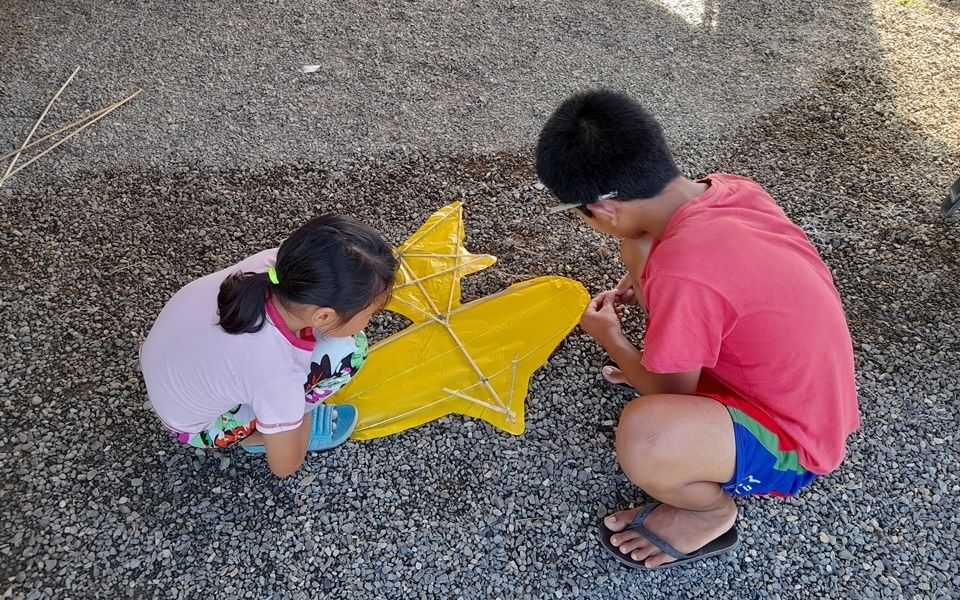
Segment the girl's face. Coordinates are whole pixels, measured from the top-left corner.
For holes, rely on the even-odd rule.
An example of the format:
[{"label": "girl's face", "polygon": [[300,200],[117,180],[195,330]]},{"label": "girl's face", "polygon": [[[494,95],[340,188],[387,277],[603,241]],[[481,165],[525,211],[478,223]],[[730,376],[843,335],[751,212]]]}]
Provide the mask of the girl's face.
[{"label": "girl's face", "polygon": [[355,335],[367,327],[372,316],[382,309],[389,300],[391,294],[389,290],[380,297],[363,309],[347,322],[340,322],[325,331],[318,328],[321,334],[331,337],[346,337]]}]

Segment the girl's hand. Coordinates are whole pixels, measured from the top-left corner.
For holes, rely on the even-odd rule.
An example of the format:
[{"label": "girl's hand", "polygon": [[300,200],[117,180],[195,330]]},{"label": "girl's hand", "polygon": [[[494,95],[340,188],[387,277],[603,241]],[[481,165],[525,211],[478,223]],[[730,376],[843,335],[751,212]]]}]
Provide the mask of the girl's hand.
[{"label": "girl's hand", "polygon": [[303,421],[298,429],[277,433],[263,435],[267,461],[270,469],[277,477],[284,478],[296,473],[304,461],[311,430],[314,410],[304,415]]}]

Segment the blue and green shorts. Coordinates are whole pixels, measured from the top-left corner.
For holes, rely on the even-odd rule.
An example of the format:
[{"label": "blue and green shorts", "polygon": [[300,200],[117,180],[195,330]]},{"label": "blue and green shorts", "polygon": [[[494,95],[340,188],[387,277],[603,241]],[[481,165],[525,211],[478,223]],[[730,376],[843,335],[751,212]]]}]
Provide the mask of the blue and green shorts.
[{"label": "blue and green shorts", "polygon": [[714,399],[724,405],[730,414],[733,424],[736,449],[736,468],[732,479],[720,485],[731,495],[743,496],[760,495],[793,496],[815,480],[817,476],[800,465],[796,443],[767,414],[709,375],[703,375],[698,385],[697,394]]}]

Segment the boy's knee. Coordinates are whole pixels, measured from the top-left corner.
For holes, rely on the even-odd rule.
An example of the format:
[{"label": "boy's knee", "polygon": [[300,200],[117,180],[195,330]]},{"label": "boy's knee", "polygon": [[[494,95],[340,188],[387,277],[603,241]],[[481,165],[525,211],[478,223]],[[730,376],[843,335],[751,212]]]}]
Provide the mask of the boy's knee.
[{"label": "boy's knee", "polygon": [[672,427],[669,411],[669,399],[662,396],[653,395],[635,399],[624,408],[618,426],[616,437],[616,451],[619,462],[625,473],[635,483],[645,488],[657,486],[668,483],[677,463],[677,455],[683,451],[682,444]]}]

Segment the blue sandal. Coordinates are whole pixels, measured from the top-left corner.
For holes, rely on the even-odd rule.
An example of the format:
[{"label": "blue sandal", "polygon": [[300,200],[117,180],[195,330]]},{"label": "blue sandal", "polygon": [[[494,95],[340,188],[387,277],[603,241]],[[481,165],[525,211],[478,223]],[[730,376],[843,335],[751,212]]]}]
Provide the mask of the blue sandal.
[{"label": "blue sandal", "polygon": [[[332,449],[348,441],[358,422],[358,416],[356,408],[351,405],[338,405],[322,404],[315,409],[310,438],[307,451],[320,451]],[[266,452],[264,445],[240,445],[247,452],[253,454],[262,454]],[[337,429],[332,429],[335,422]]]},{"label": "blue sandal", "polygon": [[602,521],[598,533],[598,537],[604,549],[620,562],[629,567],[644,570],[658,570],[681,565],[728,552],[739,546],[738,532],[735,525],[725,532],[699,549],[688,554],[679,551],[664,540],[643,526],[643,522],[656,507],[660,506],[661,502],[653,502],[643,507],[637,514],[633,520],[623,531],[632,530],[640,534],[663,552],[677,560],[655,567],[646,567],[643,561],[634,560],[631,555],[622,553],[617,546],[611,542],[611,536],[618,532],[611,531]]}]

